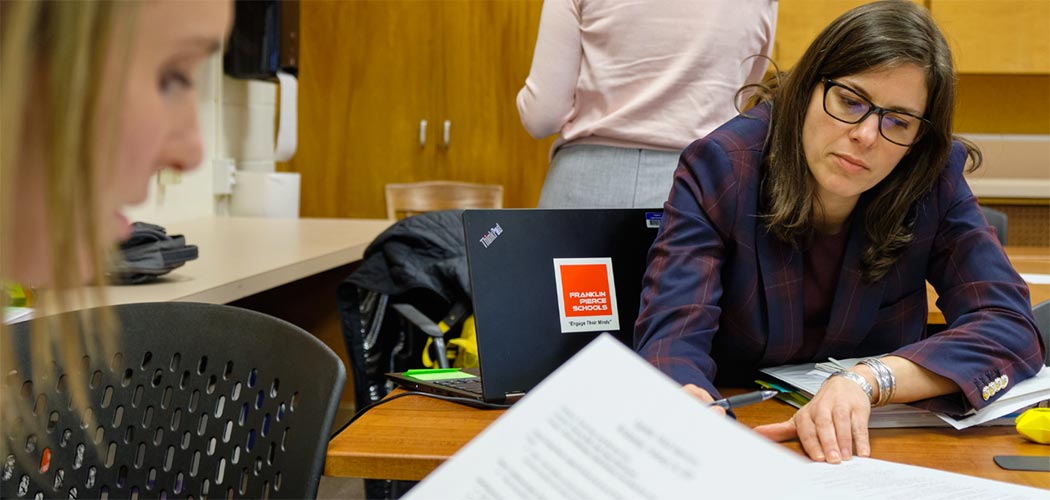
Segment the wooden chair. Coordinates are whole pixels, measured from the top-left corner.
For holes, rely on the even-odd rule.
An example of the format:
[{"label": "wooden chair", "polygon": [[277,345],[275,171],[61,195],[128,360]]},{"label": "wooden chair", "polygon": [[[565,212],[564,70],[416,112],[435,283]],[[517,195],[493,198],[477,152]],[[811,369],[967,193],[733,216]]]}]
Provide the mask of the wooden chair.
[{"label": "wooden chair", "polygon": [[424,181],[420,182],[399,184],[393,183],[385,185],[385,196],[388,219],[398,219],[425,212],[440,210],[474,208],[503,208],[503,187],[499,185],[491,185],[451,181]]}]

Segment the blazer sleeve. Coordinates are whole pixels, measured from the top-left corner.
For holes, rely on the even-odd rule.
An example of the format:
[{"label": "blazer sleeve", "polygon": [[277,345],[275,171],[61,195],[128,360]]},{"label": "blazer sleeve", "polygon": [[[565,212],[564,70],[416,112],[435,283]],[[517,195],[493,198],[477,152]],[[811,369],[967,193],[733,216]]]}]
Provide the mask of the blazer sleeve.
[{"label": "blazer sleeve", "polygon": [[720,271],[725,260],[727,235],[736,211],[736,181],[732,164],[724,149],[709,137],[694,143],[683,152],[669,198],[664,207],[664,216],[659,233],[649,253],[647,270],[644,276],[639,315],[635,329],[635,347],[646,360],[681,384],[694,383],[718,398],[718,393],[713,384],[716,366],[711,356],[713,338],[718,330],[721,311],[719,303],[723,292]]},{"label": "blazer sleeve", "polygon": [[927,279],[938,292],[938,304],[948,323],[947,329],[918,342],[898,349],[894,353],[958,383],[967,402],[979,409],[996,400],[1013,384],[1033,376],[1042,367],[1044,347],[1033,319],[1027,286],[1009,262],[993,231],[984,219],[976,200],[963,177],[966,152],[957,142],[953,149],[949,164],[936,186],[935,201],[939,217],[928,264]]}]

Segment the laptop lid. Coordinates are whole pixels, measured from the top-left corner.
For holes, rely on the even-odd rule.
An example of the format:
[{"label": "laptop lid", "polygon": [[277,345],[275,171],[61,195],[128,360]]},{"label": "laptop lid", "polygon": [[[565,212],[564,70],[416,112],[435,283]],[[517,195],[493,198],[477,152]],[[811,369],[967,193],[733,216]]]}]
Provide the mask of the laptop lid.
[{"label": "laptop lid", "polygon": [[512,399],[529,390],[602,332],[609,332],[626,345],[631,346],[648,250],[655,238],[663,212],[656,209],[484,209],[465,211],[463,215],[466,249],[473,303],[484,400],[494,403]]}]

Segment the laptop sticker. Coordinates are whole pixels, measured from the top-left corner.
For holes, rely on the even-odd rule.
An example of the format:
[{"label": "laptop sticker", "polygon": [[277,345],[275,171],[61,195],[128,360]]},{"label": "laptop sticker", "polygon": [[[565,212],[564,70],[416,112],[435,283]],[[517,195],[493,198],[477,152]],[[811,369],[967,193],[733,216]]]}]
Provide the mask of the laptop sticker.
[{"label": "laptop sticker", "polygon": [[661,225],[663,216],[663,212],[646,212],[645,215],[647,228],[654,228],[658,229]]},{"label": "laptop sticker", "polygon": [[614,277],[611,258],[553,258],[560,319],[562,333],[579,332],[615,331],[620,329],[616,298]]}]

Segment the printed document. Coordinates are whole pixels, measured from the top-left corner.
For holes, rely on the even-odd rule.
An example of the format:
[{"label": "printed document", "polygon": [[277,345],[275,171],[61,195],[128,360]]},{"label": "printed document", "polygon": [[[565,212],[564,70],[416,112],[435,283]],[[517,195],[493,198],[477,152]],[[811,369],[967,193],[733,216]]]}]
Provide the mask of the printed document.
[{"label": "printed document", "polygon": [[[942,478],[953,475],[927,469],[871,460],[855,461],[856,474],[839,474],[850,470],[823,467],[762,437],[731,419],[719,416],[611,336],[602,335],[560,368],[404,497],[419,500],[444,499],[488,500],[509,499],[627,499],[714,498],[857,498],[858,485],[850,481],[862,481],[865,498],[901,498],[898,491],[880,491],[887,475],[901,474],[919,489],[927,478],[953,484]],[[981,486],[988,491],[981,499],[1036,498],[1045,492],[971,477],[965,488]],[[937,492],[953,491],[938,482]],[[867,472],[863,468],[877,469],[877,475]]]}]

